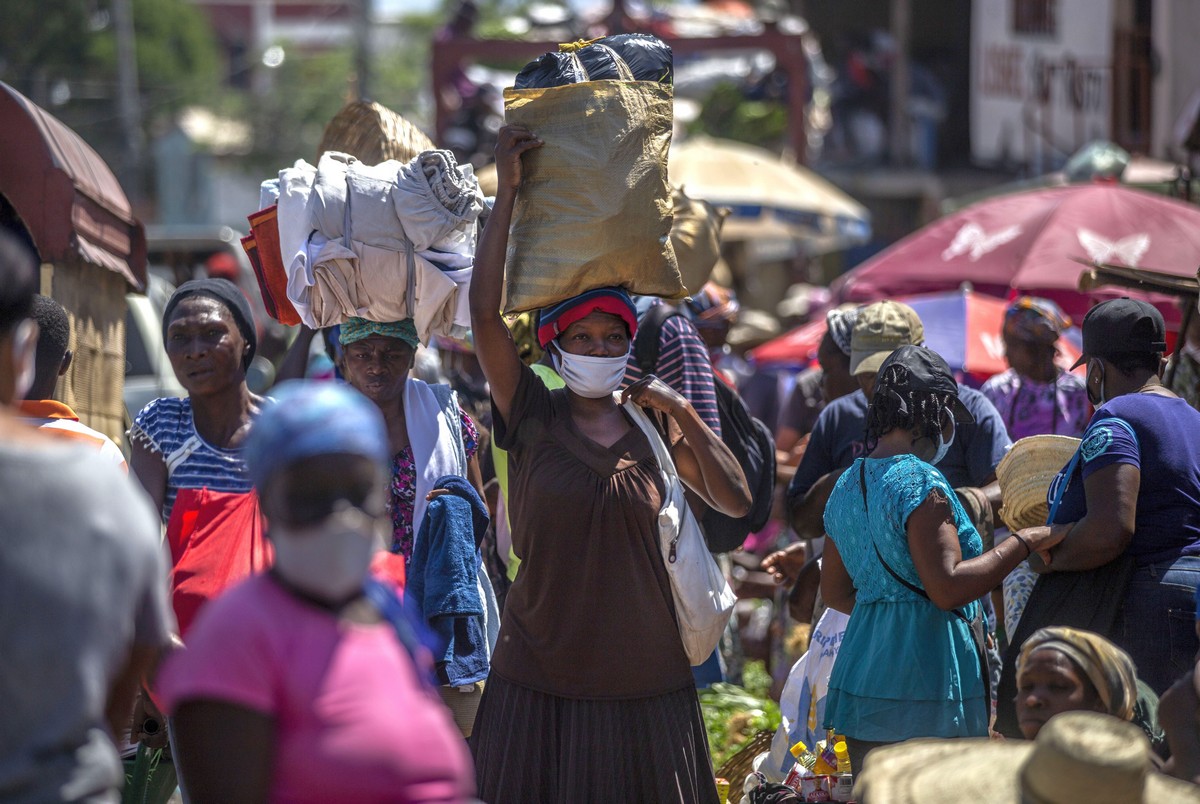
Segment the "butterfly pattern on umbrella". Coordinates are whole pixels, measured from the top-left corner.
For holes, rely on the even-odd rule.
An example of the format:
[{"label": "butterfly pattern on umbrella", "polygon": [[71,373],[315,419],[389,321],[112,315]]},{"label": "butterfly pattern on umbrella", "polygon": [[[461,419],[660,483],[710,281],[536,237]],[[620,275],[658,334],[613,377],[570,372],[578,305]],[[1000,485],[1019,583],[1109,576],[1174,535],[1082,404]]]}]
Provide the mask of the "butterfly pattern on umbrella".
[{"label": "butterfly pattern on umbrella", "polygon": [[1094,262],[1099,264],[1110,263],[1116,258],[1129,267],[1136,268],[1150,246],[1151,242],[1150,236],[1145,233],[1134,234],[1115,241],[1110,241],[1095,233],[1081,227],[1076,233],[1080,244]]},{"label": "butterfly pattern on umbrella", "polygon": [[948,247],[940,255],[945,262],[969,252],[970,261],[976,261],[1000,246],[1011,241],[1020,235],[1022,230],[1019,225],[1013,225],[989,234],[979,225],[973,222],[968,222],[961,227]]}]

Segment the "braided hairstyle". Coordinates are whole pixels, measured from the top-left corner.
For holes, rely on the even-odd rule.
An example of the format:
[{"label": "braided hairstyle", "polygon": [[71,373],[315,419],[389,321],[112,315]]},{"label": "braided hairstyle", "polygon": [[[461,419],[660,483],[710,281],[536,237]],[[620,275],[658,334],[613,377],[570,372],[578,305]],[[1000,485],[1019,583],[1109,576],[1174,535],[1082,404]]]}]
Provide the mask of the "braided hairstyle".
[{"label": "braided hairstyle", "polygon": [[909,370],[901,364],[893,364],[885,369],[878,378],[866,418],[866,453],[873,451],[880,437],[894,429],[917,430],[919,438],[924,437],[936,440],[943,428],[944,416],[955,398],[950,394],[938,394],[913,389],[909,381]]}]

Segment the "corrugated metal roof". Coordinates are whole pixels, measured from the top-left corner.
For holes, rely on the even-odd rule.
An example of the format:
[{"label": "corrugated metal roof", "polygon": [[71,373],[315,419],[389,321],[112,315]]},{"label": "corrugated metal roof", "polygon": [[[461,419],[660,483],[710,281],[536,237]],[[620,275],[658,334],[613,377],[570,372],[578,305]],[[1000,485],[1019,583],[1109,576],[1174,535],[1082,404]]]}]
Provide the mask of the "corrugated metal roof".
[{"label": "corrugated metal roof", "polygon": [[8,85],[0,82],[0,144],[0,189],[26,225],[43,261],[50,262],[78,259],[121,274],[136,290],[144,289],[146,280],[146,249],[143,225],[134,217],[127,198],[115,176],[99,155],[68,127]]}]

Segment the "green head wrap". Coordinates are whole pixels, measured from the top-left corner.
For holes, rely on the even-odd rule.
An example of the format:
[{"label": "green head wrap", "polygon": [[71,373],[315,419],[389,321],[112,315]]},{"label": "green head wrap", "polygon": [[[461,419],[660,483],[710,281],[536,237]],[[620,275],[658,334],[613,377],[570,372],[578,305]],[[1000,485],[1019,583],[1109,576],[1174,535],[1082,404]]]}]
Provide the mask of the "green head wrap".
[{"label": "green head wrap", "polygon": [[413,320],[409,319],[393,322],[377,322],[355,317],[347,320],[340,325],[339,340],[343,347],[362,340],[373,335],[380,335],[401,340],[416,349],[420,344]]}]

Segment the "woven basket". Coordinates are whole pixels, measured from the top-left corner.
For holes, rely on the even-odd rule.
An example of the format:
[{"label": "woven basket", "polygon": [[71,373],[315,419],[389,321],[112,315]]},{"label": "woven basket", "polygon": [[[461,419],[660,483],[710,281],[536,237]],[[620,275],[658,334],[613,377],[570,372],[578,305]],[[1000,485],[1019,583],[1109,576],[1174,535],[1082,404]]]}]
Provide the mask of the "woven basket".
[{"label": "woven basket", "polygon": [[66,311],[71,330],[69,344],[74,356],[67,374],[59,380],[54,397],[69,405],[85,424],[105,434],[121,445],[124,439],[126,413],[123,393],[126,368],[126,280],[119,274],[78,260],[42,265],[42,291],[60,303]]},{"label": "woven basket", "polygon": [[775,732],[767,729],[759,732],[735,754],[727,760],[716,772],[715,777],[730,781],[732,790],[739,789],[746,778],[753,770],[753,760],[760,754],[770,750]]},{"label": "woven basket", "polygon": [[407,162],[420,153],[437,148],[433,142],[417,127],[398,114],[375,102],[355,101],[346,105],[327,125],[320,144],[317,157],[328,151],[338,151],[352,155],[364,163],[374,165],[389,160]]},{"label": "woven basket", "polygon": [[1016,442],[998,465],[997,474],[1003,500],[1000,516],[1008,527],[1013,530],[1045,524],[1048,515],[1047,492],[1055,476],[1067,464],[1078,447],[1081,439],[1054,435],[1039,435],[1025,438]]}]

